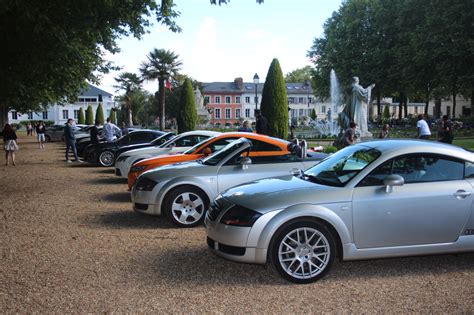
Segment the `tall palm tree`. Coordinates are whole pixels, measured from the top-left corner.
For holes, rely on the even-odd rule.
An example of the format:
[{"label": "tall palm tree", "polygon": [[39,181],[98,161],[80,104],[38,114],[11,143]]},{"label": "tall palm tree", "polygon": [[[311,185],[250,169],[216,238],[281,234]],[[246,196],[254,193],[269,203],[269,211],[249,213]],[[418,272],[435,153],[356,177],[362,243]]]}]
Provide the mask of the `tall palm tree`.
[{"label": "tall palm tree", "polygon": [[126,115],[127,119],[126,123],[128,127],[133,124],[132,115],[132,101],[131,103],[133,93],[140,90],[142,81],[140,77],[137,74],[129,72],[123,72],[114,80],[119,84],[114,86],[117,90],[124,90],[125,94],[120,98],[124,107],[126,111]]},{"label": "tall palm tree", "polygon": [[143,62],[140,68],[140,70],[143,79],[152,81],[158,79],[159,102],[160,124],[160,129],[165,130],[165,81],[176,76],[182,65],[182,62],[178,60],[178,55],[169,50],[154,48],[147,56],[147,61]]}]

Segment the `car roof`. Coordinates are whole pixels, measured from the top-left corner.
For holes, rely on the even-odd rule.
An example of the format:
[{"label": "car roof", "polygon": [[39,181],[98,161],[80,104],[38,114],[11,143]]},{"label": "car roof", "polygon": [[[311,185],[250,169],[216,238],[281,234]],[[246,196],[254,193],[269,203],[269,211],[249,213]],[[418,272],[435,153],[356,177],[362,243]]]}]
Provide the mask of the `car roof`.
[{"label": "car roof", "polygon": [[396,155],[415,153],[429,153],[447,155],[469,161],[474,163],[474,153],[471,152],[461,147],[449,144],[426,140],[404,139],[382,139],[378,140],[373,140],[359,143],[359,145],[369,146],[385,153],[386,154],[398,154]]}]

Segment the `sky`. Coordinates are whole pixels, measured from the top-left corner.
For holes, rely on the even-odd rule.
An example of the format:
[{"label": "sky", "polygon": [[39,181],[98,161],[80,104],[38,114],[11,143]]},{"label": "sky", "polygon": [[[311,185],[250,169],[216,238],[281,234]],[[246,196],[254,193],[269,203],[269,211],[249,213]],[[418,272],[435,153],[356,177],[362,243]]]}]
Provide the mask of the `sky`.
[{"label": "sky", "polygon": [[[261,6],[254,0],[232,0],[226,5],[211,5],[209,0],[175,0],[177,10],[181,12],[181,16],[175,20],[182,29],[182,33],[173,33],[163,26],[156,23],[141,40],[130,37],[121,38],[117,43],[122,52],[112,55],[107,53],[106,58],[123,69],[103,76],[100,86],[103,90],[116,95],[121,94],[112,86],[116,85],[114,78],[124,71],[137,73],[141,63],[146,60],[146,56],[153,48],[170,50],[178,54],[182,65],[180,73],[185,74],[200,82],[231,81],[240,76],[246,82],[253,82],[253,76],[257,72],[261,83],[265,80],[270,64],[274,58],[278,59],[284,75],[287,73],[310,64],[307,54],[312,45],[314,39],[322,35],[324,22],[340,7],[342,0],[266,0]],[[158,83],[145,81],[144,88],[151,92],[156,92]]]}]

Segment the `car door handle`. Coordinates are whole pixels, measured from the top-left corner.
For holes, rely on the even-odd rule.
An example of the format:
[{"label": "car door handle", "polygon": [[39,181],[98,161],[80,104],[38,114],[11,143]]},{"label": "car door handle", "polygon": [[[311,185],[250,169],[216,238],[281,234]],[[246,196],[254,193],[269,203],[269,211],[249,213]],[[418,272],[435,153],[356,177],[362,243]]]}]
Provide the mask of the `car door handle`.
[{"label": "car door handle", "polygon": [[462,190],[458,190],[457,192],[453,194],[453,195],[459,199],[461,198],[465,198],[471,195],[471,192],[466,191]]}]

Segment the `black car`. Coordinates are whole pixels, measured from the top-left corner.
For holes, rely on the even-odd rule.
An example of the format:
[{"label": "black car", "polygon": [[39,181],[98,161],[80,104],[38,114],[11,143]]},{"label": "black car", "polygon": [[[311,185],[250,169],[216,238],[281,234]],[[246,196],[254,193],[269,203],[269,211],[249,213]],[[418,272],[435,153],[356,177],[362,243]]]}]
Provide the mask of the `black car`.
[{"label": "black car", "polygon": [[115,141],[110,143],[104,142],[100,142],[98,145],[90,144],[84,149],[83,155],[83,159],[91,163],[98,163],[102,166],[110,166],[114,165],[116,153],[122,147],[133,144],[146,143],[150,143],[154,140],[164,137],[162,141],[166,141],[169,137],[167,133],[155,130],[140,130],[131,132]]},{"label": "black car", "polygon": [[137,149],[148,147],[159,146],[161,145],[175,136],[175,134],[171,132],[168,132],[167,134],[154,140],[150,143],[144,143],[127,145],[120,148],[115,154],[116,158],[117,157],[124,152],[132,150]]}]

